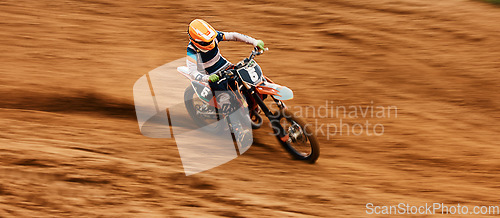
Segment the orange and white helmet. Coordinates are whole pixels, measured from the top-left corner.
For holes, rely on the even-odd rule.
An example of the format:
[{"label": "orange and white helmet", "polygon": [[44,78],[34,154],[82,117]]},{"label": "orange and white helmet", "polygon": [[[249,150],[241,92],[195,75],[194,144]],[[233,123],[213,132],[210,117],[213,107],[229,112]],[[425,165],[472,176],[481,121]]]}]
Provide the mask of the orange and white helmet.
[{"label": "orange and white helmet", "polygon": [[195,46],[201,50],[210,50],[214,48],[215,46],[215,41],[214,41],[217,36],[217,33],[215,29],[209,24],[203,20],[199,19],[195,19],[189,24],[188,33],[190,40]]}]

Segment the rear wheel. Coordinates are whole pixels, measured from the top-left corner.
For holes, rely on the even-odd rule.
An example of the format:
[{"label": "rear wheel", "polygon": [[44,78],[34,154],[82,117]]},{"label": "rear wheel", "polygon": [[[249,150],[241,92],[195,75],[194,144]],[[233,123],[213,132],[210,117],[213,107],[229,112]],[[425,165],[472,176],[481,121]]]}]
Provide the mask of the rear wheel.
[{"label": "rear wheel", "polygon": [[311,163],[315,163],[319,157],[320,153],[319,143],[314,135],[312,128],[304,122],[302,118],[296,116],[291,112],[287,110],[283,110],[278,114],[279,118],[279,123],[283,128],[285,132],[284,137],[280,137],[279,131],[276,125],[278,125],[277,120],[273,126],[274,131],[278,140],[288,153],[290,153],[294,159],[302,160]]},{"label": "rear wheel", "polygon": [[192,86],[188,86],[185,90],[184,96],[184,100],[185,106],[190,116],[193,120],[199,127],[203,127],[213,122],[217,121],[215,113],[215,109],[206,102],[200,99],[195,92]]}]

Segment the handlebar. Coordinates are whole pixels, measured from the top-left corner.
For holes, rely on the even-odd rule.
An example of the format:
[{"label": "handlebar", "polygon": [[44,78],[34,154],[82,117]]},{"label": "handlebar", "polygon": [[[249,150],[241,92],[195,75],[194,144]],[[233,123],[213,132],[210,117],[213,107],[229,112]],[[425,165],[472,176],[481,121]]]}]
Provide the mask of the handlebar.
[{"label": "handlebar", "polygon": [[[257,56],[262,54],[270,49],[266,48],[262,50],[261,51],[258,47],[254,47],[249,57],[239,62],[235,67],[237,69],[241,68],[247,64]],[[227,76],[231,77],[234,76],[234,70],[229,70],[225,71],[221,71],[217,73],[220,78]]]},{"label": "handlebar", "polygon": [[270,49],[266,48],[262,50],[261,51],[258,47],[254,47],[254,48],[251,53],[249,57],[244,59],[244,60],[239,62],[236,66],[236,68],[240,68],[247,64],[248,63],[256,57],[254,56],[256,56],[260,55],[264,53],[264,51],[268,51]]},{"label": "handlebar", "polygon": [[257,47],[253,47],[255,48],[253,49],[251,54],[249,58],[250,60],[254,58],[256,56],[260,55],[264,53],[264,51],[268,51],[269,49],[267,48],[263,48],[265,49],[261,50]]}]

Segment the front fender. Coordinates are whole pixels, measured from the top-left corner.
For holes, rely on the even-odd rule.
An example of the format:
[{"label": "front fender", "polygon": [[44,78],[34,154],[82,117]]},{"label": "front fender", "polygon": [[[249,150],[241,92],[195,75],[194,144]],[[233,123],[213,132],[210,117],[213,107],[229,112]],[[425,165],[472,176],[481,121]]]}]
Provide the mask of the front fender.
[{"label": "front fender", "polygon": [[282,86],[274,83],[267,83],[267,82],[262,85],[262,86],[274,89],[276,93],[275,95],[273,92],[273,95],[276,99],[281,100],[288,100],[293,99],[293,91],[287,87],[286,86]]}]

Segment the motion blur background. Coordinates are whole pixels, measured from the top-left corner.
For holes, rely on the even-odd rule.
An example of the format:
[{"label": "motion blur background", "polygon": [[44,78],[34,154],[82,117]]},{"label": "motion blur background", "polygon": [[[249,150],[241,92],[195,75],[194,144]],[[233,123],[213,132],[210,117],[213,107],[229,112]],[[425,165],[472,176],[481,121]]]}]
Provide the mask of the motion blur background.
[{"label": "motion blur background", "polygon": [[[431,1],[421,0],[396,1],[392,0],[284,1],[130,1],[79,0],[53,1],[2,0],[0,7],[0,216],[171,216],[329,216],[364,217],[366,203],[385,205],[403,202],[419,205],[429,202],[492,205],[498,204],[500,156],[499,144],[500,21],[500,7],[482,1],[466,0]],[[376,120],[386,128],[383,136],[337,136],[329,139],[319,135],[322,152],[317,164],[311,165],[291,160],[269,133],[269,127],[256,131],[253,148],[239,158],[209,171],[188,177],[184,175],[175,143],[169,139],[150,139],[141,135],[135,119],[132,87],[138,78],[158,66],[185,56],[187,24],[195,18],[203,18],[220,31],[236,31],[264,40],[270,51],[256,59],[268,77],[295,90],[295,98],[288,106],[322,106],[327,101],[346,106],[392,105],[398,108],[398,118]],[[223,42],[221,46],[224,55],[234,63],[248,55],[251,47],[243,43]],[[321,124],[338,123],[338,118],[315,119],[307,116],[308,122]],[[345,122],[364,122],[364,118]]]}]

